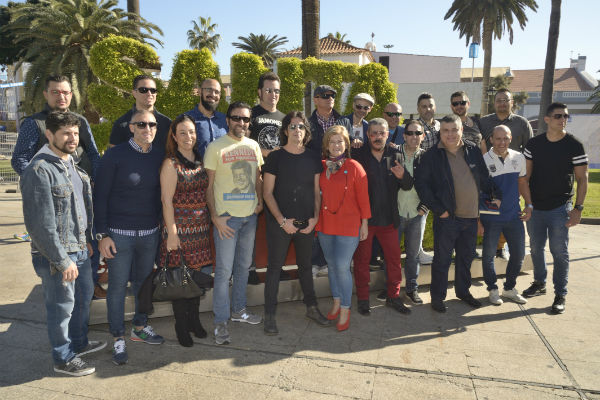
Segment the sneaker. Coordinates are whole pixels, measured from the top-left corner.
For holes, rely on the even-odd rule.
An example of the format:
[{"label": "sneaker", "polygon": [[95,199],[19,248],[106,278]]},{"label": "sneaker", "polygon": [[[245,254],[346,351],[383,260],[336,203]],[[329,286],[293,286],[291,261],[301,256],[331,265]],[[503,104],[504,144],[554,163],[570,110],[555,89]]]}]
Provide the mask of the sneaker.
[{"label": "sneaker", "polygon": [[504,297],[511,300],[516,303],[520,304],[524,304],[528,302],[527,301],[522,295],[521,296],[515,288],[508,290],[504,289],[502,295],[502,297]]},{"label": "sneaker", "polygon": [[385,289],[381,291],[380,291],[376,297],[378,301],[382,301],[382,302],[386,301],[387,297],[387,290]]},{"label": "sneaker", "polygon": [[115,365],[123,365],[127,363],[128,359],[125,340],[121,338],[113,342],[113,351],[112,360]]},{"label": "sneaker", "polygon": [[95,368],[76,356],[70,361],[64,364],[60,365],[55,365],[54,370],[55,372],[77,377],[84,376],[91,374],[95,372]]},{"label": "sneaker", "polygon": [[107,344],[106,342],[102,341],[96,341],[90,340],[85,348],[76,353],[76,357],[80,357],[84,355],[99,351],[105,348]]},{"label": "sneaker", "polygon": [[422,304],[423,302],[423,301],[419,295],[417,290],[415,290],[408,292],[407,290],[406,294],[408,298],[410,298],[413,303],[418,304]]},{"label": "sneaker", "polygon": [[532,282],[531,286],[522,292],[523,297],[532,297],[546,294],[546,287],[545,283],[535,281],[533,282]]},{"label": "sneaker", "polygon": [[106,299],[107,293],[105,289],[99,284],[96,284],[94,288],[93,299]]},{"label": "sneaker", "polygon": [[324,266],[319,268],[318,273],[317,271],[317,276],[320,277],[328,276],[328,269],[327,265]]},{"label": "sneaker", "polygon": [[[491,304],[495,305],[499,305],[503,304],[503,300],[500,297],[498,289],[493,289],[489,291],[489,300]],[[503,294],[503,295],[506,293],[506,289]]]},{"label": "sneaker", "polygon": [[31,239],[28,233],[24,233],[22,234],[15,234],[14,233],[13,238],[23,241],[27,242],[31,242]]},{"label": "sneaker", "polygon": [[421,250],[418,255],[419,263],[422,265],[432,264],[433,260],[433,255],[432,255]]},{"label": "sneaker", "polygon": [[312,268],[312,274],[313,278],[316,278],[319,270],[319,266],[315,265],[313,265]]},{"label": "sneaker", "polygon": [[249,270],[248,280],[248,284],[253,285],[257,285],[261,283],[260,279],[255,269],[250,271]]},{"label": "sneaker", "polygon": [[552,312],[557,314],[561,314],[564,313],[565,309],[565,305],[566,301],[565,296],[557,295],[556,294],[554,301],[552,305]]},{"label": "sneaker", "polygon": [[164,338],[161,336],[155,333],[150,325],[146,325],[142,330],[138,331],[132,328],[130,337],[132,341],[143,342],[148,344],[159,345],[164,342]]},{"label": "sneaker", "polygon": [[258,315],[250,313],[245,309],[242,310],[238,312],[233,312],[231,316],[231,320],[235,322],[243,322],[248,323],[253,325],[258,324],[262,321],[262,317]]},{"label": "sneaker", "polygon": [[482,250],[478,249],[475,249],[474,256],[477,259],[482,259]]},{"label": "sneaker", "polygon": [[496,257],[499,258],[503,258],[501,259],[508,260],[509,258],[509,254],[505,247],[504,247],[500,249],[497,249],[496,253]]},{"label": "sneaker", "polygon": [[385,268],[384,260],[380,258],[376,258],[376,259],[370,261],[369,266],[370,271],[377,271],[384,270]]},{"label": "sneaker", "polygon": [[222,323],[217,323],[214,331],[215,341],[217,345],[229,344],[230,342],[230,336],[228,330],[226,321]]}]

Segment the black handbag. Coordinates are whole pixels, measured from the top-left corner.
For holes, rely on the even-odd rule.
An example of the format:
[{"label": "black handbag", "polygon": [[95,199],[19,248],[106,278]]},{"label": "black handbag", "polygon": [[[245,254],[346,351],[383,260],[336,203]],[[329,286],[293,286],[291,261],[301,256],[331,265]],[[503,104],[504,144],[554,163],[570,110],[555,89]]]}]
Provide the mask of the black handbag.
[{"label": "black handbag", "polygon": [[153,279],[154,289],[152,297],[153,301],[169,301],[178,299],[199,297],[203,291],[196,283],[192,277],[190,269],[186,266],[183,252],[179,248],[180,261],[180,265],[176,267],[168,268],[169,252],[166,253],[165,262],[162,268],[158,270]]}]

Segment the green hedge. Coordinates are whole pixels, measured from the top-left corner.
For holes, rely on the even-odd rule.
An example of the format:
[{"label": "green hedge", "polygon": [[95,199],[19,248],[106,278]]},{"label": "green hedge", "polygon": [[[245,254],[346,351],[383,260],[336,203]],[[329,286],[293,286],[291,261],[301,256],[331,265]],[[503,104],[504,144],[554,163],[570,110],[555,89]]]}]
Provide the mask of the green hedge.
[{"label": "green hedge", "polygon": [[242,101],[252,106],[256,105],[257,99],[257,86],[259,78],[262,74],[270,70],[263,66],[262,58],[255,54],[243,53],[238,53],[231,57],[231,77],[232,91],[231,98],[232,102],[237,101]]},{"label": "green hedge", "polygon": [[[371,63],[358,67],[358,73],[355,82],[350,91],[349,100],[359,93],[368,93],[373,96],[375,100],[375,104],[368,116],[369,119],[383,116],[383,110],[388,103],[397,101],[396,94],[397,90],[394,84],[389,81],[388,70],[382,65],[378,63]],[[352,112],[352,101],[347,101],[344,114],[348,114]]]},{"label": "green hedge", "polygon": [[304,81],[304,73],[301,65],[302,61],[296,58],[281,58],[277,60],[278,74],[281,80],[281,93],[278,105],[279,110],[286,114],[295,110],[303,110],[303,91],[305,86]]},{"label": "green hedge", "polygon": [[98,150],[101,155],[105,152],[107,148],[109,143],[109,139],[112,128],[112,122],[106,122],[99,124],[92,124],[91,127],[92,131]]}]

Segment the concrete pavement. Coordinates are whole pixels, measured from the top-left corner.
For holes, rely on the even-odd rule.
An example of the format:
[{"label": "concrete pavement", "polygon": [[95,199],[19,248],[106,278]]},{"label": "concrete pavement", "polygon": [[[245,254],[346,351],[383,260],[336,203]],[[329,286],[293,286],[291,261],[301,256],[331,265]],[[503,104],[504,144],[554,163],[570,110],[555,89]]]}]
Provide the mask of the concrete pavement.
[{"label": "concrete pavement", "polygon": [[[579,225],[571,230],[571,267],[567,311],[562,315],[553,315],[548,312],[553,298],[552,293],[532,299],[524,306],[508,302],[498,307],[488,304],[484,282],[476,279],[471,292],[485,304],[476,311],[456,299],[450,288],[446,315],[431,311],[427,287],[421,294],[426,304],[412,307],[412,315],[400,315],[377,301],[373,292],[370,303],[376,307],[369,318],[352,312],[350,330],[339,334],[334,328],[321,328],[304,318],[304,305],[300,302],[282,303],[278,309],[279,337],[264,336],[261,326],[231,323],[232,345],[216,346],[212,338],[196,339],[194,348],[182,348],[176,341],[172,317],[154,318],[150,323],[168,340],[162,346],[152,346],[128,341],[129,363],[118,368],[112,364],[109,349],[85,358],[96,365],[96,374],[80,378],[56,376],[52,369],[40,280],[34,273],[29,254],[29,244],[12,239],[12,234],[24,231],[19,194],[0,194],[0,399],[54,398],[133,399],[180,398],[231,398],[322,399],[332,398],[385,399],[401,397],[420,399],[529,399],[580,398],[600,399],[600,308],[597,288],[600,284],[600,226]],[[109,340],[107,324],[90,327],[90,339]],[[533,278],[528,271],[518,278],[517,289],[524,290]],[[202,312],[201,319],[208,332],[212,331],[212,314]],[[329,298],[321,298],[320,307],[325,312],[332,302]],[[253,312],[262,313],[262,307],[252,307]]]}]

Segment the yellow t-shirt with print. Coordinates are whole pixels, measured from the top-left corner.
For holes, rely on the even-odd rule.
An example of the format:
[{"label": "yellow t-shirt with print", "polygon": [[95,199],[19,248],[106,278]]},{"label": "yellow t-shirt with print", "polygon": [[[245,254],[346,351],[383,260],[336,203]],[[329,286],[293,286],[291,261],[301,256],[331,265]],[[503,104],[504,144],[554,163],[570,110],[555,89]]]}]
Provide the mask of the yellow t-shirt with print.
[{"label": "yellow t-shirt with print", "polygon": [[264,163],[258,143],[251,139],[244,137],[239,141],[225,134],[209,144],[205,152],[204,161],[205,168],[216,171],[213,186],[216,211],[218,215],[228,214],[237,217],[246,217],[253,213],[258,203],[256,192],[256,183],[257,169]]}]

